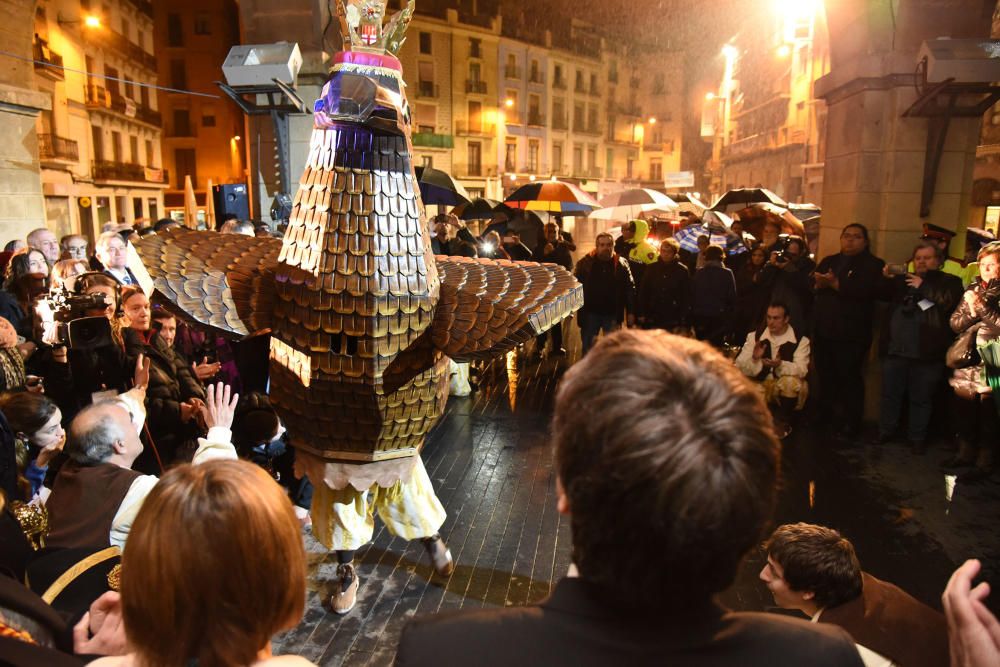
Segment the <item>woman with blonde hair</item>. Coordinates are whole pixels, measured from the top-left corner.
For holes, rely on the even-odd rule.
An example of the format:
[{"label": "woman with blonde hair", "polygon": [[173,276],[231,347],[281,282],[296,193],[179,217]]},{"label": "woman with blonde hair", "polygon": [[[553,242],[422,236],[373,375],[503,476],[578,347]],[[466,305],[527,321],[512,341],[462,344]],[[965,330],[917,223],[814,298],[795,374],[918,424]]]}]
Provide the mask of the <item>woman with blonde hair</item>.
[{"label": "woman with blonde hair", "polygon": [[131,531],[121,570],[122,614],[131,654],[95,661],[94,667],[276,667],[314,664],[295,656],[271,656],[270,637],[299,623],[304,609],[306,565],[299,522],[283,489],[260,468],[246,461],[217,460],[195,465],[182,465],[167,471],[144,502]]}]

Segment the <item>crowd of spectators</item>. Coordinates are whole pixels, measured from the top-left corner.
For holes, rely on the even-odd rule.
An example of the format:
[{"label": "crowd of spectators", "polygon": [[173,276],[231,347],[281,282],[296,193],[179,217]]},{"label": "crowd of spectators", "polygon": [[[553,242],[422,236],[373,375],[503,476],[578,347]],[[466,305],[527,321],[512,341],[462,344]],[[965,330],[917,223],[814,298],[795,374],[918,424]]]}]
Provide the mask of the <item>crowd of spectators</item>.
[{"label": "crowd of spectators", "polygon": [[[768,562],[760,576],[780,606],[801,611],[814,622],[724,610],[713,598],[732,583],[742,558],[765,537],[777,496],[781,438],[809,400],[810,375],[818,375],[817,417],[857,435],[863,406],[863,371],[876,328],[876,305],[884,302],[880,442],[894,438],[905,409],[909,438],[919,452],[925,445],[936,391],[948,381],[961,427],[961,448],[943,466],[964,469],[972,482],[992,472],[998,423],[988,358],[953,362],[956,334],[982,346],[1000,337],[1000,244],[987,244],[977,254],[979,274],[969,285],[943,271],[942,248],[921,240],[901,272],[871,254],[866,228],[849,224],[841,234],[841,251],[814,264],[803,239],[769,234],[739,255],[703,241],[689,268],[671,237],[652,245],[645,222],[628,223],[618,241],[604,233],[574,266],[575,244],[556,219],[531,231],[511,225],[475,236],[455,216],[438,216],[432,228],[435,253],[555,263],[573,271],[583,285],[584,305],[578,316],[584,355],[560,382],[553,415],[558,507],[572,525],[573,567],[540,606],[418,618],[403,630],[397,664],[681,664],[952,665],[974,667],[1000,661],[1000,625],[984,606],[988,585],[972,586],[979,564],[972,560],[956,572],[943,597],[947,620],[894,586],[863,573],[849,541],[832,529],[801,524],[780,527],[763,543]],[[305,665],[303,658],[271,656],[270,637],[299,623],[305,602],[306,562],[302,538],[311,489],[295,472],[293,451],[282,443],[284,429],[260,381],[261,347],[241,348],[154,305],[126,264],[131,230],[103,232],[92,251],[81,235],[58,238],[44,228],[7,247],[0,305],[0,544],[0,646],[12,664],[73,664],[100,656],[97,665]],[[565,355],[561,326],[534,342],[553,356]],[[258,234],[253,225],[228,220],[217,233]],[[161,220],[153,234],[175,223]]]}]

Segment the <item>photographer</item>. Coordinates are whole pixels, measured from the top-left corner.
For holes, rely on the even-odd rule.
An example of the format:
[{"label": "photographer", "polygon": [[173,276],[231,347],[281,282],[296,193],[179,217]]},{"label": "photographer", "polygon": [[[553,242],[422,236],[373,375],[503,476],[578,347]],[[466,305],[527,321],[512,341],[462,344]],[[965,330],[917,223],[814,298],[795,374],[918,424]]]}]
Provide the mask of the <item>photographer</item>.
[{"label": "photographer", "polygon": [[945,371],[944,356],[953,338],[949,322],[951,315],[962,299],[962,284],[960,279],[939,270],[944,258],[939,246],[922,240],[915,248],[913,256],[914,273],[905,273],[905,268],[891,265],[884,267],[885,282],[882,287],[883,294],[891,303],[891,310],[881,337],[882,371],[882,389],[878,444],[888,442],[894,437],[900,417],[904,395],[909,394],[909,413],[908,436],[916,454],[924,453],[927,430],[931,415],[933,394]]},{"label": "photographer", "polygon": [[[556,222],[547,222],[543,229],[544,237],[534,253],[534,261],[542,263],[551,263],[563,266],[568,272],[573,270],[573,262],[570,250],[562,238],[562,234]],[[559,322],[549,331],[544,332],[536,337],[536,354],[540,354],[545,347],[547,339],[551,334],[552,344],[550,355],[555,356],[563,356],[567,353],[563,346],[562,322]]]},{"label": "photographer", "polygon": [[782,234],[772,246],[767,262],[761,270],[759,282],[769,292],[769,302],[779,302],[786,305],[792,328],[799,332],[810,331],[811,309],[813,296],[811,274],[816,265],[808,255],[806,243],[800,236]]},{"label": "photographer", "polygon": [[[93,402],[127,391],[130,386],[135,360],[142,351],[142,345],[137,334],[126,326],[120,302],[120,288],[114,278],[92,271],[77,277],[75,293],[67,297],[65,303],[48,304],[55,321],[49,322],[45,336],[47,345],[31,358],[28,370],[44,377],[48,395],[58,404],[67,420],[71,419],[80,409]],[[65,335],[75,329],[81,336],[71,342]],[[99,317],[107,318],[107,325],[100,325]]]},{"label": "photographer", "polygon": [[[431,241],[432,245],[432,250],[435,255],[477,257],[476,244],[476,239],[457,216],[449,214],[439,214],[433,218],[433,224],[434,236]],[[453,238],[451,230],[452,226],[456,230]]]}]

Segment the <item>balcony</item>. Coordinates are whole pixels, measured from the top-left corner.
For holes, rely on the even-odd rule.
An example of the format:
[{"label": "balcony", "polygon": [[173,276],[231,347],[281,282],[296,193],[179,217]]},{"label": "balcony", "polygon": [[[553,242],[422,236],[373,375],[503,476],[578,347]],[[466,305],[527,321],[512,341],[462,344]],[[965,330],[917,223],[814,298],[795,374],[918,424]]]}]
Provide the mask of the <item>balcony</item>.
[{"label": "balcony", "polygon": [[54,81],[62,81],[66,78],[63,69],[63,59],[61,55],[51,50],[46,41],[36,37],[33,43],[33,59],[36,61],[34,65],[36,74]]},{"label": "balcony", "polygon": [[454,142],[453,135],[448,135],[424,132],[414,132],[411,136],[413,145],[428,148],[433,148],[450,149],[454,147]]},{"label": "balcony", "polygon": [[38,134],[39,146],[39,156],[41,161],[73,162],[77,162],[79,158],[78,144],[76,141],[53,134]]},{"label": "balcony", "polygon": [[565,90],[567,87],[567,81],[561,77],[557,77],[553,79],[552,88],[556,89]]},{"label": "balcony", "polygon": [[132,42],[124,36],[108,27],[104,26],[100,30],[84,31],[85,39],[103,47],[113,49],[126,59],[155,73],[157,69],[157,61],[154,55],[148,53],[138,45]]},{"label": "balcony", "polygon": [[110,181],[122,181],[160,184],[169,184],[168,171],[162,169],[146,167],[142,165],[110,161],[99,160],[93,162],[93,176],[95,180]]},{"label": "balcony", "polygon": [[127,2],[135,7],[137,11],[147,16],[151,21],[154,17],[153,8],[153,3],[149,0],[127,0]]},{"label": "balcony", "polygon": [[110,94],[104,87],[92,84],[85,87],[85,104],[88,109],[111,109],[111,98]]},{"label": "balcony", "polygon": [[419,81],[417,89],[417,98],[432,98],[437,99],[440,95],[440,87],[432,82],[424,81]]},{"label": "balcony", "polygon": [[642,109],[636,104],[623,102],[609,99],[607,107],[609,114],[614,114],[636,118],[642,117]]},{"label": "balcony", "polygon": [[487,94],[487,82],[479,80],[466,80],[466,88],[465,86],[466,93],[483,94]]},{"label": "balcony", "polygon": [[465,120],[459,120],[455,122],[455,134],[462,136],[477,136],[494,137],[496,129],[494,125],[481,122],[472,122]]},{"label": "balcony", "polygon": [[529,111],[527,122],[527,126],[534,126],[539,127],[545,125],[545,118],[543,114],[539,113],[533,113]]},{"label": "balcony", "polygon": [[528,82],[532,84],[544,85],[544,76],[539,70],[529,74]]},{"label": "balcony", "polygon": [[599,86],[595,85],[591,85],[588,92],[592,96],[600,96],[601,92]]},{"label": "balcony", "polygon": [[608,82],[614,84],[618,84],[618,74],[616,70],[608,70]]},{"label": "balcony", "polygon": [[504,69],[505,78],[510,79],[521,79],[521,68],[516,66],[507,65]]},{"label": "balcony", "polygon": [[574,131],[579,133],[593,135],[602,135],[602,130],[598,123],[592,123],[585,125],[581,124],[574,124]]},{"label": "balcony", "polygon": [[481,164],[469,164],[466,171],[465,175],[473,177],[481,177],[483,172]]},{"label": "balcony", "polygon": [[560,116],[554,115],[552,121],[552,129],[557,130],[568,130],[568,118],[564,115]]},{"label": "balcony", "polygon": [[158,128],[162,127],[162,117],[159,111],[151,109],[123,96],[119,93],[100,86],[91,84],[85,88],[85,99],[86,107],[91,110],[111,112]]},{"label": "balcony", "polygon": [[574,90],[577,93],[584,94],[588,93],[588,87],[584,84],[582,80],[578,80],[575,85]]}]

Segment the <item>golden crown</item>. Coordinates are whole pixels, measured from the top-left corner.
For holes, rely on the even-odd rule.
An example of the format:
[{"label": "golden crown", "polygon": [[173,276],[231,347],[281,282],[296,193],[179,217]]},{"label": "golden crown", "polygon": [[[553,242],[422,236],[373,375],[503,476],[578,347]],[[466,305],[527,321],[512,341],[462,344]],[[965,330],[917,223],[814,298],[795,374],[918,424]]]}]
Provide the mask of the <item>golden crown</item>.
[{"label": "golden crown", "polygon": [[389,21],[383,24],[386,11],[386,0],[337,0],[337,12],[343,39],[343,50],[348,50],[375,53],[388,53],[396,57],[405,39],[405,32],[414,11],[414,0],[409,0],[404,8],[392,16]]}]

